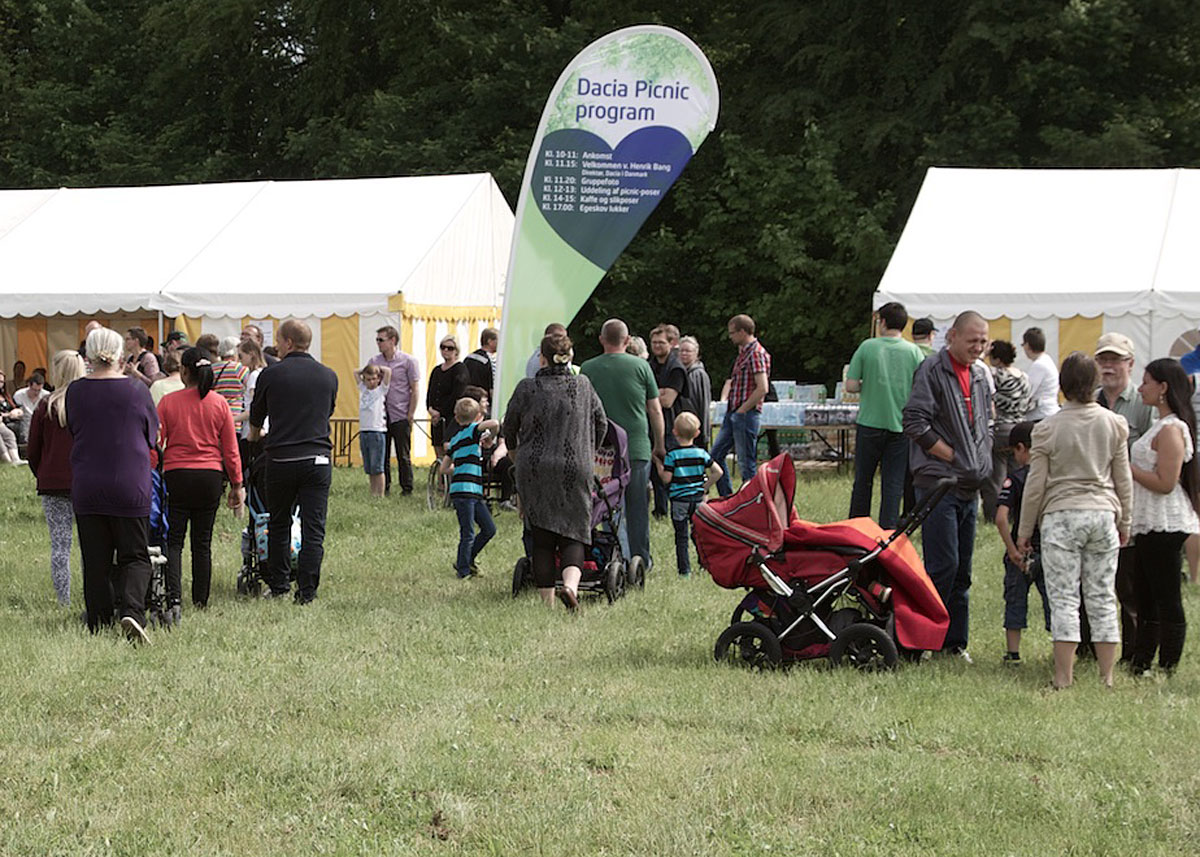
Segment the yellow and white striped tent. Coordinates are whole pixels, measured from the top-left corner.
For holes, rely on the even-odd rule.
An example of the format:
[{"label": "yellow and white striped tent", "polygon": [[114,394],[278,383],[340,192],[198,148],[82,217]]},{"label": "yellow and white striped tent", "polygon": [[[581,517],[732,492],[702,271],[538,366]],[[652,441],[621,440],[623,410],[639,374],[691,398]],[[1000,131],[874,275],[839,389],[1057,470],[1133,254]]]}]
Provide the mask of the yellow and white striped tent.
[{"label": "yellow and white striped tent", "polygon": [[[270,336],[284,318],[304,319],[314,331],[312,354],[338,372],[341,385],[335,417],[357,418],[357,394],[351,373],[377,352],[374,330],[388,323],[401,330],[401,348],[417,358],[424,379],[437,361],[437,341],[448,332],[457,333],[465,352],[476,347],[481,329],[499,320],[513,215],[490,174],[423,177],[0,192],[0,366],[22,359],[30,370],[47,364],[53,351],[78,345],[84,324],[95,318],[117,329],[141,325],[158,340],[173,327],[186,331],[191,342],[202,333],[237,334],[247,321],[259,321]],[[426,455],[424,439],[418,432],[413,454]]]},{"label": "yellow and white striped tent", "polygon": [[872,301],[875,308],[889,301],[903,302],[911,318],[930,316],[941,334],[959,312],[972,308],[990,319],[991,337],[1019,343],[1026,328],[1039,326],[1047,336],[1047,352],[1059,362],[1073,350],[1092,353],[1101,334],[1116,331],[1134,341],[1138,367],[1160,356],[1178,356],[1196,346],[1200,319],[1200,241],[1200,170],[1007,170],[930,168],[908,222]]}]

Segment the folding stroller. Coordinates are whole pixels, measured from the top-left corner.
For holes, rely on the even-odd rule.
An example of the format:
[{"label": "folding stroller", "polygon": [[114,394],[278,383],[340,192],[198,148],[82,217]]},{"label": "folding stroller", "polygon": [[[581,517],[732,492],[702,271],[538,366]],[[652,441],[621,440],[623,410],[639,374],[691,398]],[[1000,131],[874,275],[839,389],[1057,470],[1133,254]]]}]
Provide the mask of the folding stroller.
[{"label": "folding stroller", "polygon": [[151,577],[145,600],[145,614],[149,623],[165,627],[170,625],[170,609],[168,605],[165,578],[167,559],[166,555],[168,527],[168,499],[162,467],[162,449],[155,449],[155,465],[151,470],[151,503],[148,533],[148,548],[151,566]]},{"label": "folding stroller", "polygon": [[[266,570],[268,559],[268,539],[270,515],[266,499],[265,482],[266,456],[260,453],[245,465],[244,480],[246,487],[247,523],[241,535],[241,548],[243,563],[237,577],[237,591],[239,595],[258,596],[267,579]],[[301,540],[300,523],[297,510],[293,508],[290,545],[290,578],[294,580]]]},{"label": "folding stroller", "polygon": [[719,661],[733,661],[757,668],[770,668],[786,662],[826,657],[835,665],[846,664],[862,669],[893,668],[902,652],[941,649],[949,623],[948,614],[909,538],[954,482],[946,479],[893,531],[884,530],[867,517],[819,525],[799,519],[793,506],[796,477],[793,461],[786,453],[769,461],[735,495],[701,505],[695,512],[693,537],[701,563],[721,587],[750,589],[733,613],[730,626],[718,637],[714,654]]},{"label": "folding stroller", "polygon": [[[626,432],[610,419],[604,443],[596,449],[591,514],[592,542],[586,555],[578,593],[605,594],[610,603],[623,596],[628,586],[644,586],[645,571],[642,558],[637,555],[628,563],[623,555],[618,536],[625,489],[629,482],[630,472]],[[517,597],[525,587],[534,585],[532,569],[531,545],[526,541],[526,554],[516,562],[513,574],[513,598]],[[561,587],[561,575],[555,585]]]}]

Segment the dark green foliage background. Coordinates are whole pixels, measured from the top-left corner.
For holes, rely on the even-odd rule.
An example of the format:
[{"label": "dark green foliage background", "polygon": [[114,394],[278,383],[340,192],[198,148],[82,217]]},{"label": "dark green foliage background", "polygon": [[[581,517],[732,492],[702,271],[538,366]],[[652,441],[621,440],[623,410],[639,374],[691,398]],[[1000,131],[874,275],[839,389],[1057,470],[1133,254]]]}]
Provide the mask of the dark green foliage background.
[{"label": "dark green foliage background", "polygon": [[672,25],[691,36],[710,57],[722,89],[721,121],[687,171],[574,321],[580,353],[587,356],[603,318],[617,313],[640,332],[665,319],[698,336],[718,383],[733,353],[723,332],[729,314],[745,310],[756,316],[780,377],[832,380],[866,330],[870,299],[928,166],[1191,166],[1200,150],[1200,17],[1186,0],[911,0],[857,4],[824,0],[637,2],[630,0],[85,0],[0,0],[0,187],[21,187],[492,172],[512,204],[547,90],[567,61],[590,40],[619,27],[648,21]]}]

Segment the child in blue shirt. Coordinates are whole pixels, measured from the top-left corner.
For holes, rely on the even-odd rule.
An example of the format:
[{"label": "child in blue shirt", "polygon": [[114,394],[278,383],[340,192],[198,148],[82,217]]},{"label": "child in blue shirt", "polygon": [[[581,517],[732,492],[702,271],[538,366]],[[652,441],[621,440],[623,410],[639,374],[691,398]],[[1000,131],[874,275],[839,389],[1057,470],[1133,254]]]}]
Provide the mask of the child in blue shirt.
[{"label": "child in blue shirt", "polygon": [[[483,491],[483,456],[481,447],[490,445],[498,429],[498,423],[495,419],[483,420],[481,404],[473,398],[463,397],[456,402],[454,410],[454,425],[448,429],[445,456],[442,462],[442,472],[453,472],[450,485],[450,498],[457,515],[460,528],[460,538],[455,565],[455,571],[459,579],[467,579],[479,573],[476,561],[478,555],[495,534],[496,528],[489,512]],[[479,526],[479,533],[475,534],[475,525]]]},{"label": "child in blue shirt", "polygon": [[661,482],[668,488],[671,518],[675,533],[676,556],[679,576],[687,578],[691,573],[688,543],[690,536],[691,517],[698,505],[703,502],[707,489],[723,475],[723,470],[703,448],[695,446],[694,442],[700,431],[700,422],[696,415],[689,412],[681,412],[673,423],[673,434],[680,445],[668,452],[664,462],[655,462]]},{"label": "child in blue shirt", "polygon": [[1041,596],[1046,629],[1050,630],[1050,612],[1040,557],[1040,534],[1036,529],[1032,538],[1034,553],[1029,556],[1022,555],[1016,546],[1024,488],[1029,470],[1033,421],[1016,424],[1010,432],[1009,441],[1017,468],[1010,471],[998,496],[995,522],[1007,551],[1003,561],[1005,572],[1004,582],[1006,651],[1004,662],[1015,666],[1021,662],[1019,651],[1022,630],[1027,627],[1028,592],[1031,584],[1036,586]]}]

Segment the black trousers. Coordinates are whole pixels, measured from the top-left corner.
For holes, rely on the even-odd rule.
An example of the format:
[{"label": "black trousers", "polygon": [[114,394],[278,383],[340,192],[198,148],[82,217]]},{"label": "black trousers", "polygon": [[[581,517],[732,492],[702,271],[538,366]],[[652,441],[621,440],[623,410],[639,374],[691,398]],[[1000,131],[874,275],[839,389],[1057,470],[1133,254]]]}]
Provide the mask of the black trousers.
[{"label": "black trousers", "polygon": [[540,588],[549,588],[555,586],[559,570],[554,559],[558,554],[562,567],[574,566],[582,569],[585,558],[585,547],[583,543],[541,528],[529,527],[527,531],[531,538],[532,547],[531,566],[536,585]]},{"label": "black trousers", "polygon": [[84,597],[89,631],[96,632],[101,626],[112,624],[115,615],[132,617],[141,625],[145,624],[144,602],[151,576],[148,548],[149,517],[132,518],[102,515],[76,515],[76,521],[83,567]]},{"label": "black trousers", "polygon": [[166,587],[168,603],[173,605],[182,602],[182,552],[189,525],[192,567],[192,603],[200,608],[207,605],[211,586],[212,566],[212,533],[222,494],[224,473],[216,470],[175,469],[164,473],[169,496]]},{"label": "black trousers", "polygon": [[1186,622],[1181,593],[1182,548],[1188,534],[1180,532],[1153,532],[1138,535],[1135,542],[1136,564],[1134,587],[1137,597],[1138,624],[1136,644],[1133,659],[1135,667],[1143,669],[1149,668],[1157,651],[1160,667],[1173,670],[1180,658],[1186,635]]},{"label": "black trousers", "polygon": [[293,508],[298,504],[301,527],[301,541],[297,569],[297,601],[307,602],[316,596],[320,578],[328,500],[331,481],[331,467],[329,463],[317,464],[311,459],[292,462],[268,462],[266,474],[266,489],[269,514],[267,581],[273,593],[284,594],[291,588],[288,579]]},{"label": "black trousers", "polygon": [[385,491],[390,493],[391,483],[391,449],[394,444],[397,460],[398,479],[403,493],[410,494],[413,490],[413,472],[411,460],[411,422],[406,419],[387,423],[387,441],[385,445],[384,471],[385,479]]}]

